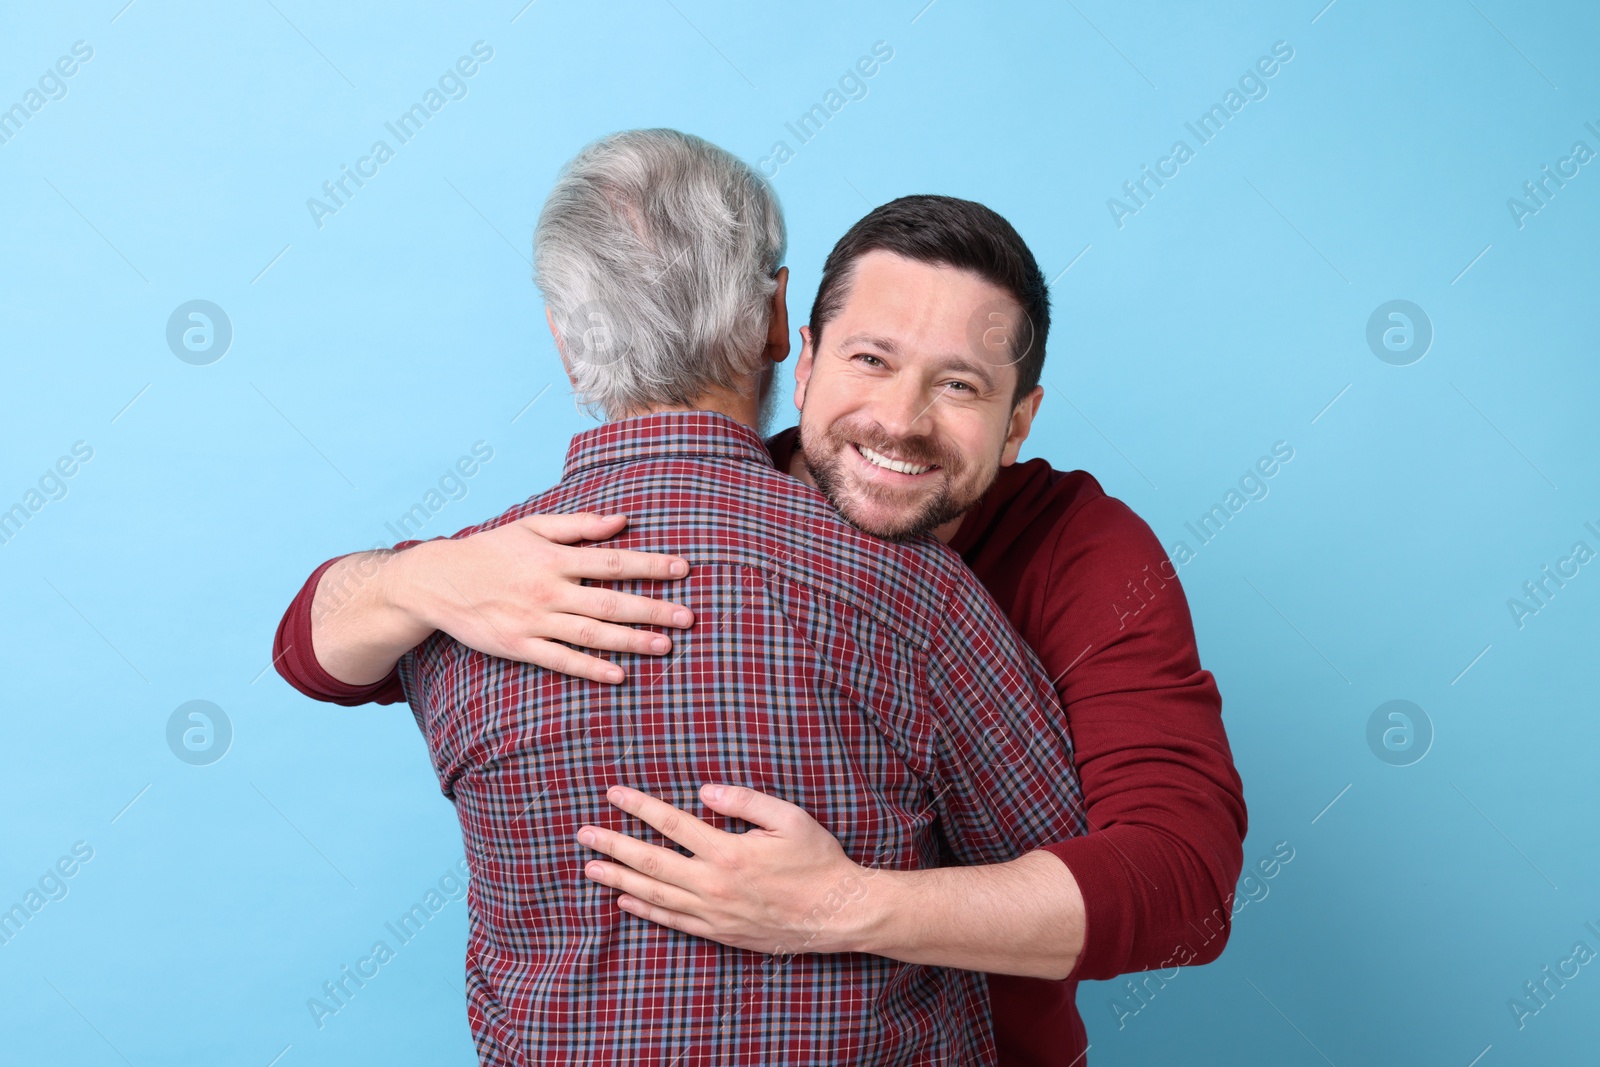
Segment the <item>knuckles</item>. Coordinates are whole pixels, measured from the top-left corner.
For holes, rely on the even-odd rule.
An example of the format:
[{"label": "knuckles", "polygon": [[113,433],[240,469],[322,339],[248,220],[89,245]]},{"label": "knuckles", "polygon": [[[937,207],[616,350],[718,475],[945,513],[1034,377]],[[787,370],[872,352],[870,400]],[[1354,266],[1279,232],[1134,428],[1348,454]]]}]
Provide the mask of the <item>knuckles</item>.
[{"label": "knuckles", "polygon": [[706,900],[724,910],[737,903],[739,897],[720,881],[699,890],[700,895]]},{"label": "knuckles", "polygon": [[607,590],[598,597],[595,603],[596,617],[615,620],[620,615],[621,601],[619,594],[611,590]]}]

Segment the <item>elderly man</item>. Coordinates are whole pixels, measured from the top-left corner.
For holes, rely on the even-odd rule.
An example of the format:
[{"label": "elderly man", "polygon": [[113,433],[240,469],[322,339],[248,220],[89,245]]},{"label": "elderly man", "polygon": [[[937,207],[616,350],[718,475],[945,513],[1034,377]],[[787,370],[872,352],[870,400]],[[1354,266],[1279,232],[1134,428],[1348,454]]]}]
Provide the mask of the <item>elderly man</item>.
[{"label": "elderly man", "polygon": [[[744,782],[810,811],[864,873],[820,889],[804,929],[818,935],[861,901],[873,870],[1000,862],[1084,829],[1070,742],[1050,680],[958,557],[928,535],[886,542],[846,523],[821,495],[778,472],[754,426],[773,365],[788,355],[783,224],[769,187],[752,169],[701,139],[659,129],[618,134],[590,146],[565,168],[535,233],[536,271],[555,338],[578,398],[605,413],[606,424],[573,438],[560,485],[451,538],[325,564],[306,585],[324,605],[305,644],[348,683],[380,680],[395,664],[446,795],[456,803],[472,872],[467,976],[470,1019],[483,1063],[985,1063],[995,1058],[983,976],[862,954],[812,953],[807,938],[733,949],[627,915],[583,871],[587,842],[623,827],[606,787],[623,782],[685,807],[704,781]],[[427,581],[437,557],[528,536],[518,525],[531,515],[628,513],[619,548],[669,553],[688,565],[675,596],[699,621],[662,661],[635,659],[629,680],[613,686],[522,663],[530,649],[502,646],[515,660],[472,650],[474,633],[449,634],[394,603],[389,588]],[[486,622],[500,607],[472,601],[466,608]],[[376,562],[385,580],[360,582],[361,567]],[[288,618],[279,645],[294,645]],[[628,595],[661,587],[634,583]]]}]

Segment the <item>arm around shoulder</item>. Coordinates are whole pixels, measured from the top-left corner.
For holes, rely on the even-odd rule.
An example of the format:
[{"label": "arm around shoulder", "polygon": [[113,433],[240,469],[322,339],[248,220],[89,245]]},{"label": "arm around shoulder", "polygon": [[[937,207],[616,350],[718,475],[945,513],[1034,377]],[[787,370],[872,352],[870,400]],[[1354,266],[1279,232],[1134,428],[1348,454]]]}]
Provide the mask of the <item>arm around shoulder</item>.
[{"label": "arm around shoulder", "polygon": [[[375,672],[372,664],[353,672],[335,649],[332,659],[339,674],[332,673],[321,660],[332,633],[334,645],[341,643],[341,630],[354,622],[382,592],[373,588],[380,580],[381,570],[395,554],[374,552],[337,557],[318,566],[307,579],[282,616],[274,635],[273,664],[281,676],[294,688],[312,699],[351,707],[371,702],[390,704],[406,699],[394,664],[404,650],[396,654],[385,671]],[[350,678],[376,675],[376,679],[364,684]]]}]

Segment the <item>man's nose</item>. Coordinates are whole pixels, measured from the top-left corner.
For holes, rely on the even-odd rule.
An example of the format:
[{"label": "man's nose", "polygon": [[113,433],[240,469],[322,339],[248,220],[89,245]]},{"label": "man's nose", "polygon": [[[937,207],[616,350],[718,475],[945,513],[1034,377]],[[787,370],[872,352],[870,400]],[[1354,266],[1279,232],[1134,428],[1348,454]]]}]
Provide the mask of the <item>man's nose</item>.
[{"label": "man's nose", "polygon": [[880,398],[877,421],[889,435],[896,437],[924,436],[932,429],[932,411],[936,397],[912,376],[900,375],[889,386]]}]

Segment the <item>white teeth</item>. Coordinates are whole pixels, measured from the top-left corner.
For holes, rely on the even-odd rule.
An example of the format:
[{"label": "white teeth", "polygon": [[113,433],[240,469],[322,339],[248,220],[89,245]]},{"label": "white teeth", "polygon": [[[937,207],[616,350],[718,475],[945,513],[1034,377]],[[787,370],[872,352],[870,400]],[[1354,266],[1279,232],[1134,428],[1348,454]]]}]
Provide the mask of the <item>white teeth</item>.
[{"label": "white teeth", "polygon": [[857,446],[859,452],[873,464],[900,473],[910,475],[919,475],[934,468],[931,466],[917,466],[901,461],[892,459],[863,446]]}]

